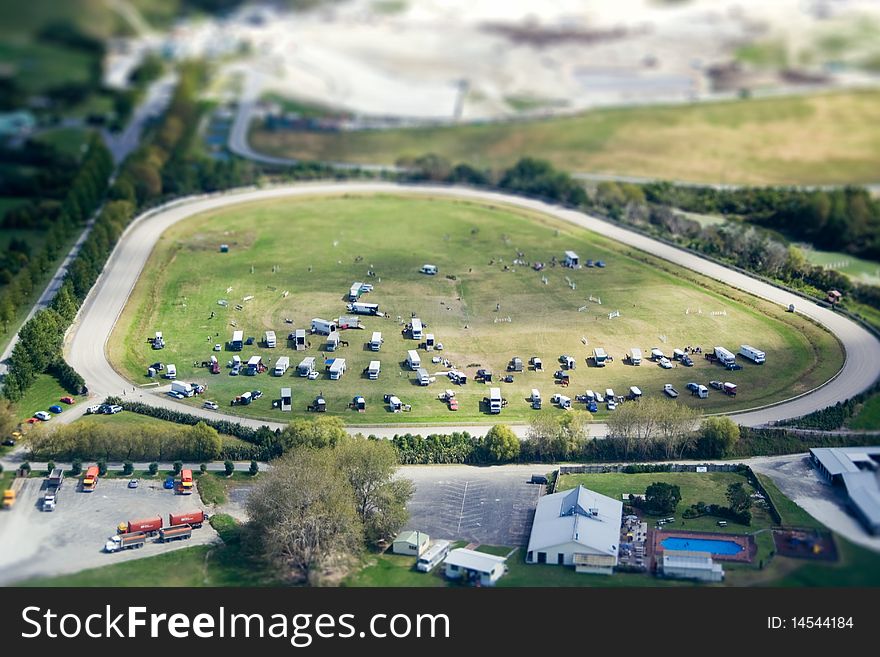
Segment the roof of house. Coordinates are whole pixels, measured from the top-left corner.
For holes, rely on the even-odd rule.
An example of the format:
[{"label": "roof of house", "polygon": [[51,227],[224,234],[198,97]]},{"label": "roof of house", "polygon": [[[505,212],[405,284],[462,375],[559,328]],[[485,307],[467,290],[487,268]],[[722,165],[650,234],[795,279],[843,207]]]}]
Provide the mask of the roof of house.
[{"label": "roof of house", "polygon": [[464,548],[458,548],[449,552],[445,560],[446,564],[458,566],[458,567],[483,573],[490,573],[497,567],[499,563],[503,564],[506,560],[506,558]]},{"label": "roof of house", "polygon": [[432,539],[425,532],[421,532],[415,529],[408,529],[408,530],[400,532],[394,540],[395,544],[399,541],[406,543],[426,543]]},{"label": "roof of house", "polygon": [[586,553],[617,556],[623,506],[622,502],[578,486],[577,488],[545,496],[538,501],[527,551],[538,551],[575,542],[583,547]]},{"label": "roof of house", "polygon": [[821,463],[831,476],[840,476],[851,502],[871,525],[880,525],[880,476],[877,471],[880,466],[880,446],[867,447],[811,448],[811,455]]}]

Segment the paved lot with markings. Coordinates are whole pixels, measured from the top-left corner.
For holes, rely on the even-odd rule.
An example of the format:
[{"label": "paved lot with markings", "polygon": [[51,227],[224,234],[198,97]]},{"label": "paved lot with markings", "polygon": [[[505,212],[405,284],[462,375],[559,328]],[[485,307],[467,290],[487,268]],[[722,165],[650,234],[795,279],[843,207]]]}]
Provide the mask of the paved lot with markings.
[{"label": "paved lot with markings", "polygon": [[400,475],[414,481],[417,489],[409,506],[410,520],[408,527],[425,531],[433,537],[497,545],[520,546],[527,543],[536,504],[545,487],[528,483],[532,474],[544,474],[545,466],[503,466],[481,467],[458,465],[444,466],[406,466],[401,469]]},{"label": "paved lot with markings", "polygon": [[33,477],[25,482],[14,508],[0,514],[0,585],[37,577],[70,573],[123,561],[151,556],[182,548],[219,541],[216,533],[208,523],[194,532],[191,539],[162,544],[150,540],[143,548],[108,554],[101,552],[108,537],[114,534],[120,522],[161,515],[167,523],[168,513],[203,509],[199,495],[176,495],[173,491],[164,489],[161,482],[141,482],[137,489],[128,489],[126,480],[101,479],[95,492],[85,493],[78,491],[78,480],[67,478],[58,496],[57,509],[52,512],[43,512],[37,507],[42,496],[43,479]]}]

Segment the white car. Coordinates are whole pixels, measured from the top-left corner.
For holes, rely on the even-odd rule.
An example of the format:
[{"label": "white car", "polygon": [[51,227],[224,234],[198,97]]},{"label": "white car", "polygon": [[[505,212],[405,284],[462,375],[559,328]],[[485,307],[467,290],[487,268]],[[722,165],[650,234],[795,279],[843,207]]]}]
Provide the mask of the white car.
[{"label": "white car", "polygon": [[52,415],[45,411],[39,411],[34,413],[34,417],[42,421],[47,421],[51,419]]},{"label": "white car", "polygon": [[203,405],[204,408],[212,410],[218,410],[219,406],[218,402],[212,401],[205,401]]},{"label": "white car", "polygon": [[665,369],[669,369],[673,368],[673,365],[669,359],[664,357],[660,359],[659,363],[661,367]]},{"label": "white car", "polygon": [[89,406],[86,410],[87,415],[88,414],[97,414],[101,412],[101,405],[92,405],[94,406]]},{"label": "white car", "polygon": [[312,371],[308,374],[307,378],[310,380],[314,380],[317,379],[319,375],[319,371]]},{"label": "white car", "polygon": [[218,352],[222,350],[222,346],[220,343],[216,343],[218,344],[215,344],[213,350]]},{"label": "white car", "polygon": [[616,410],[617,405],[615,401],[614,401],[610,399],[607,403],[607,410],[612,411]]},{"label": "white car", "polygon": [[178,399],[184,399],[185,395],[183,393],[175,391],[169,391],[167,394],[172,397]]}]

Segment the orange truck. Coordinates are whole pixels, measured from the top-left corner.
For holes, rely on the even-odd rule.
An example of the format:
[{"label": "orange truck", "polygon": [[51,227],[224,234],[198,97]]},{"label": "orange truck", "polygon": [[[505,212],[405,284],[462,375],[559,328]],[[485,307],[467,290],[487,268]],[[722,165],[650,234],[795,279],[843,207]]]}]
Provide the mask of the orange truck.
[{"label": "orange truck", "polygon": [[191,469],[183,469],[181,472],[181,477],[180,481],[179,488],[180,493],[185,494],[192,494],[193,490],[193,477]]},{"label": "orange truck", "polygon": [[200,528],[204,522],[208,517],[206,513],[201,510],[197,510],[197,511],[185,512],[174,514],[169,514],[169,526],[189,525],[194,528]]},{"label": "orange truck", "polygon": [[99,469],[97,465],[88,467],[82,481],[82,492],[93,492],[98,484],[99,474]]},{"label": "orange truck", "polygon": [[134,520],[120,523],[117,528],[117,534],[127,534],[142,533],[151,536],[156,534],[163,526],[162,516],[156,516],[154,517]]}]

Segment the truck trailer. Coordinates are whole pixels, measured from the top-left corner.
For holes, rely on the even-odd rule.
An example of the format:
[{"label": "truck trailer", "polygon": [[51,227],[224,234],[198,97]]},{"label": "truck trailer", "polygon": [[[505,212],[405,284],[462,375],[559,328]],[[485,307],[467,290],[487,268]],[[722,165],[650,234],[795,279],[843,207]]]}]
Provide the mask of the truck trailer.
[{"label": "truck trailer", "polygon": [[500,388],[494,387],[490,389],[490,393],[488,398],[489,408],[489,412],[492,414],[500,414],[503,406],[503,401]]},{"label": "truck trailer", "polygon": [[167,527],[159,529],[159,542],[163,543],[175,540],[185,540],[191,538],[193,530],[189,525],[185,524],[171,527]]},{"label": "truck trailer", "polygon": [[382,336],[381,332],[376,331],[372,333],[371,339],[369,345],[370,350],[376,352],[380,351],[381,346],[383,342]]},{"label": "truck trailer", "polygon": [[201,528],[204,522],[208,519],[208,515],[202,510],[169,514],[169,526],[188,525],[195,529]]},{"label": "truck trailer", "polygon": [[230,347],[232,351],[242,351],[244,339],[243,335],[243,331],[239,330],[235,330],[233,334],[232,338],[230,342]]},{"label": "truck trailer", "polygon": [[136,533],[141,533],[150,536],[154,535],[162,528],[163,524],[161,516],[139,519],[120,523],[117,528],[117,533],[122,535]]},{"label": "truck trailer", "polygon": [[757,364],[764,364],[766,359],[765,352],[748,345],[741,345],[739,353],[741,355]]},{"label": "truck trailer", "polygon": [[369,315],[374,316],[379,315],[379,305],[374,303],[355,302],[347,305],[347,310],[350,312],[361,315]]},{"label": "truck trailer", "polygon": [[291,388],[287,387],[281,389],[281,393],[280,406],[282,412],[288,412],[292,410],[292,393]]},{"label": "truck trailer", "polygon": [[276,336],[274,331],[269,330],[264,333],[264,343],[267,348],[276,348]]},{"label": "truck trailer", "polygon": [[714,349],[714,354],[717,359],[721,364],[726,365],[730,364],[735,362],[735,355],[731,352],[725,348],[717,345]]},{"label": "truck trailer", "polygon": [[99,476],[99,469],[97,465],[93,465],[88,467],[82,481],[82,492],[93,492],[98,484]]},{"label": "truck trailer", "polygon": [[290,360],[288,356],[281,356],[276,362],[273,370],[273,374],[279,377],[284,375],[289,368],[290,364]]}]

